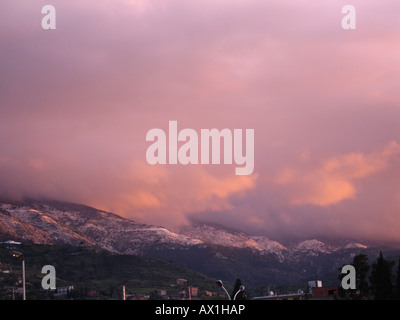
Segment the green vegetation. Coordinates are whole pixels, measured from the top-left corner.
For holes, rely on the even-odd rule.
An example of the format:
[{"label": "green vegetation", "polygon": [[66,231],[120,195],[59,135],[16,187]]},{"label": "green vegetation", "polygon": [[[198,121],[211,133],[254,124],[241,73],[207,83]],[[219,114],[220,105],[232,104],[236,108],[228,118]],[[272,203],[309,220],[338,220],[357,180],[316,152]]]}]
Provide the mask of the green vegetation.
[{"label": "green vegetation", "polygon": [[[395,261],[385,259],[381,251],[375,262],[370,267],[368,256],[364,254],[359,254],[354,257],[352,265],[355,267],[356,273],[356,289],[351,289],[345,290],[340,287],[339,290],[339,298],[353,300],[364,300],[368,299],[383,300],[400,299],[400,257],[396,275],[394,275],[392,270],[395,265]],[[339,279],[340,281],[344,275],[340,274]]]},{"label": "green vegetation", "polygon": [[[126,294],[150,294],[157,290],[164,290],[177,293],[185,288],[176,284],[177,278],[189,279],[191,286],[197,287],[201,290],[216,291],[215,279],[209,278],[199,273],[175,264],[140,256],[128,255],[114,255],[106,251],[80,246],[56,245],[11,245],[1,244],[0,249],[0,299],[10,299],[10,287],[21,287],[21,283],[17,284],[22,279],[22,266],[20,258],[13,257],[11,252],[15,250],[23,253],[25,257],[26,271],[26,282],[27,298],[32,299],[41,299],[55,296],[41,289],[41,282],[45,274],[41,274],[41,268],[45,265],[53,265],[56,270],[57,287],[73,285],[74,289],[69,293],[68,298],[82,299],[90,297],[120,299],[122,295],[122,286],[126,286]],[[3,273],[8,270],[12,271],[8,273]]]}]

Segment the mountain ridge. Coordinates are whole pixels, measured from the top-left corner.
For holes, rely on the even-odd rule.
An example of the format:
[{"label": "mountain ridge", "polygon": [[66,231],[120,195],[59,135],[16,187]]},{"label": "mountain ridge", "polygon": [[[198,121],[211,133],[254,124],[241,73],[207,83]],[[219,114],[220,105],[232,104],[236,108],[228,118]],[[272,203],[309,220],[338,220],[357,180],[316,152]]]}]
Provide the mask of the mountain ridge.
[{"label": "mountain ridge", "polygon": [[341,240],[339,246],[335,246],[333,241],[328,243],[316,238],[294,241],[283,244],[264,236],[253,236],[241,231],[204,222],[192,224],[175,232],[161,226],[149,225],[124,218],[114,214],[87,206],[55,201],[35,200],[16,202],[2,200],[0,204],[0,241],[13,240],[43,244],[67,244],[92,247],[107,250],[113,254],[132,255],[140,255],[175,263],[208,276],[233,282],[239,277],[251,285],[268,284],[286,284],[303,283],[311,278],[326,279],[328,283],[336,283],[338,278],[337,270],[343,265],[351,263],[355,254],[364,253],[376,256],[380,249],[354,241]]},{"label": "mountain ridge", "polygon": [[154,241],[185,246],[210,244],[224,246],[255,249],[261,252],[278,253],[293,251],[301,251],[330,252],[343,249],[356,248],[366,249],[371,246],[356,240],[349,240],[338,246],[333,245],[315,237],[308,239],[293,241],[287,244],[262,236],[249,235],[245,232],[213,223],[192,219],[189,226],[181,227],[175,232],[161,226],[146,224],[122,217],[114,213],[101,210],[85,205],[53,200],[28,200],[20,201],[0,200],[0,231],[3,235],[8,234],[12,237],[21,237],[34,242],[47,244],[64,242],[73,244],[82,243],[89,245],[94,245],[98,244],[106,249],[119,253],[136,253],[133,249],[129,250],[115,247],[105,239],[101,239],[100,234],[112,239],[112,234],[106,230],[122,232],[121,236],[124,241],[133,247],[138,244],[132,240],[152,234],[154,237]]},{"label": "mountain ridge", "polygon": [[[155,238],[153,240],[171,244],[175,243],[183,246],[212,244],[217,245],[241,248],[248,248],[270,253],[281,253],[285,251],[306,251],[313,250],[317,252],[326,252],[352,247],[365,248],[370,247],[362,243],[355,245],[356,241],[351,241],[338,248],[317,239],[306,239],[288,246],[264,236],[256,236],[217,224],[192,219],[190,226],[186,226],[175,232],[161,226],[151,225],[146,224],[122,217],[114,213],[101,210],[84,205],[66,202],[50,200],[26,200],[17,202],[1,200],[0,205],[0,232],[18,237],[17,231],[27,239],[41,243],[57,243],[64,242],[74,244],[83,242],[89,245],[99,244],[104,248],[117,253],[135,253],[134,246],[139,244],[132,240],[152,234]],[[123,232],[123,240],[131,245],[131,250],[116,248],[103,237],[113,238],[108,230]],[[31,234],[37,235],[36,239]]]}]

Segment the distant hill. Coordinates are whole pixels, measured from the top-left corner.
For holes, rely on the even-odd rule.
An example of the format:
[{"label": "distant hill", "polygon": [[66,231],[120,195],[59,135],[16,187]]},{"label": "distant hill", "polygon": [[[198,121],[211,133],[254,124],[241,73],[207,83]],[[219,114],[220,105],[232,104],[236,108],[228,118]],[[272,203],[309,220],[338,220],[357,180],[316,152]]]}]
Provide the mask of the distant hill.
[{"label": "distant hill", "polygon": [[386,255],[395,257],[400,254],[399,250],[372,243],[367,244],[355,239],[330,239],[320,238],[289,240],[283,243],[261,236],[253,236],[237,230],[233,230],[220,225],[196,221],[176,233],[161,226],[149,225],[123,218],[113,213],[103,211],[83,205],[57,201],[27,200],[18,202],[2,200],[0,204],[0,241],[15,240],[35,244],[84,246],[108,251],[113,254],[124,255],[140,255],[174,263],[196,271],[215,279],[222,279],[232,283],[238,278],[250,286],[289,285],[303,286],[308,280],[318,279],[327,284],[337,284],[339,268],[345,264],[350,264],[355,254],[363,253],[368,254],[372,262],[381,249]]}]

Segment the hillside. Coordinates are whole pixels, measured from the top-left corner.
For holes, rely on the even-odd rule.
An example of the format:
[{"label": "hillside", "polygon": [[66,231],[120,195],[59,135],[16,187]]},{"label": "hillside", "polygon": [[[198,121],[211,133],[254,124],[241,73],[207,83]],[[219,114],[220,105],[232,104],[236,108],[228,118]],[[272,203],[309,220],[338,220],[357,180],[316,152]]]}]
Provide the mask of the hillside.
[{"label": "hillside", "polygon": [[10,240],[18,240],[26,244],[43,244],[49,247],[58,245],[83,246],[99,250],[104,250],[115,257],[124,256],[142,256],[173,263],[206,275],[214,279],[220,279],[232,284],[238,277],[248,286],[295,285],[301,287],[311,279],[321,279],[325,285],[336,285],[338,281],[338,270],[345,264],[350,264],[355,254],[363,253],[368,254],[372,261],[380,249],[395,256],[400,252],[379,244],[367,243],[353,239],[324,239],[320,238],[289,240],[283,243],[261,236],[255,236],[214,224],[195,221],[181,230],[174,232],[161,226],[149,225],[126,219],[115,214],[82,205],[56,201],[28,200],[19,202],[2,200],[0,204],[0,241]]},{"label": "hillside", "polygon": [[0,272],[0,299],[10,298],[10,292],[6,287],[13,287],[22,276],[21,261],[12,256],[12,251],[17,250],[23,253],[25,257],[27,289],[27,298],[47,298],[49,296],[41,290],[41,281],[44,275],[40,271],[44,265],[52,265],[56,268],[57,287],[68,286],[73,286],[74,288],[69,296],[78,299],[96,298],[107,299],[122,299],[122,286],[126,287],[126,294],[147,294],[154,295],[154,290],[165,290],[169,296],[173,295],[176,299],[183,297],[179,292],[186,289],[186,285],[177,285],[177,279],[189,279],[191,286],[198,287],[200,291],[206,290],[219,292],[214,279],[175,264],[145,257],[132,255],[116,255],[104,250],[97,250],[82,246],[60,245],[14,245],[0,244],[0,271],[10,271],[10,273]]}]

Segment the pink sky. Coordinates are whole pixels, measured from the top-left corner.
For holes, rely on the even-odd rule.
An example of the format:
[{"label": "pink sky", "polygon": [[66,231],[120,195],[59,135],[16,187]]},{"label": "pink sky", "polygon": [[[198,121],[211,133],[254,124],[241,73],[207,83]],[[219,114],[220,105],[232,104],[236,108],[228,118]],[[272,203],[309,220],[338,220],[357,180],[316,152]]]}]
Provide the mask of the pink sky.
[{"label": "pink sky", "polygon": [[[0,89],[0,195],[4,197],[17,196],[49,197],[92,205],[139,221],[172,227],[185,222],[191,216],[272,237],[322,234],[400,241],[400,95],[400,3],[396,0],[377,1],[367,0],[338,1],[300,0],[237,1],[213,0],[200,1],[92,0],[51,1],[57,12],[57,30],[41,30],[41,8],[48,2],[35,0],[1,0],[0,5],[0,38],[1,42]],[[235,176],[234,165],[149,165],[146,161],[146,132],[154,127],[168,131],[168,120],[177,120],[179,129],[226,128],[255,129],[255,170],[251,176]],[[352,4],[357,9],[357,30],[341,29],[341,7]]]}]

